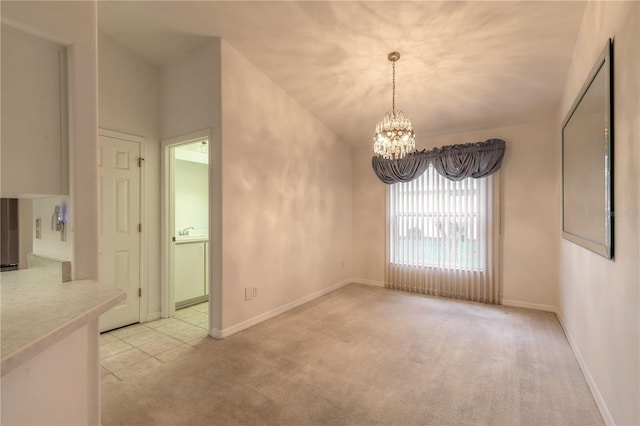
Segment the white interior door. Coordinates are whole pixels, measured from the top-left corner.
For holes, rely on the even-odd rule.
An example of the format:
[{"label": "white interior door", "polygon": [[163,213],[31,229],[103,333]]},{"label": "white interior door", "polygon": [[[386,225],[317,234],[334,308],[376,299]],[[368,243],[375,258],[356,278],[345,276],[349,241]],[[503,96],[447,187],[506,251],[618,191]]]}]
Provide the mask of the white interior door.
[{"label": "white interior door", "polygon": [[140,286],[140,176],[140,143],[101,135],[99,139],[98,155],[100,216],[99,221],[99,281],[125,290],[127,294],[126,300],[100,317],[100,331],[104,331],[138,322],[140,318],[139,290]]}]

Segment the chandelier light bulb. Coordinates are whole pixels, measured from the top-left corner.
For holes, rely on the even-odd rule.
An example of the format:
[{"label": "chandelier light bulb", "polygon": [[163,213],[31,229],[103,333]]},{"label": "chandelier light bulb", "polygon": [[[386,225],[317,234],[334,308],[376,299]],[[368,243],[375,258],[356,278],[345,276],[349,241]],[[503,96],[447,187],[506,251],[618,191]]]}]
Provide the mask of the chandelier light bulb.
[{"label": "chandelier light bulb", "polygon": [[415,149],[415,135],[410,120],[400,111],[395,111],[395,63],[400,57],[399,52],[390,52],[387,59],[392,62],[393,75],[392,80],[392,111],[386,113],[382,121],[377,124],[373,139],[374,143],[374,152],[378,155],[386,159],[399,159],[404,157]]}]

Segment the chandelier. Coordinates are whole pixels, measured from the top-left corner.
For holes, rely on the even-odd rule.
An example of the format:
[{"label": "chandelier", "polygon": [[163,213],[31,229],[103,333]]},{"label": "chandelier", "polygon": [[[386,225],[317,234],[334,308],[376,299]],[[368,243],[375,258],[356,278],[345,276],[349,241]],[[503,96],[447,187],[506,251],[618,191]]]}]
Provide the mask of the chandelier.
[{"label": "chandelier", "polygon": [[393,76],[392,112],[387,112],[382,120],[377,124],[375,134],[373,138],[374,142],[374,152],[386,159],[398,159],[402,158],[415,149],[415,135],[410,120],[400,111],[396,112],[395,107],[395,64],[400,58],[400,52],[392,52],[388,54],[388,60],[392,62]]}]

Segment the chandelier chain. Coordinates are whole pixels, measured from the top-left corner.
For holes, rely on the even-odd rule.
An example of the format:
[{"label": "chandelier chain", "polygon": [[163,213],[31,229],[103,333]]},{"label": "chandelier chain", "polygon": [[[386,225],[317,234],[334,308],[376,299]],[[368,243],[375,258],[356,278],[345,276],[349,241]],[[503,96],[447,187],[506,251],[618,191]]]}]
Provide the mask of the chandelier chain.
[{"label": "chandelier chain", "polygon": [[395,87],[396,89],[395,82],[395,61],[393,61],[392,64],[392,112],[395,117]]}]

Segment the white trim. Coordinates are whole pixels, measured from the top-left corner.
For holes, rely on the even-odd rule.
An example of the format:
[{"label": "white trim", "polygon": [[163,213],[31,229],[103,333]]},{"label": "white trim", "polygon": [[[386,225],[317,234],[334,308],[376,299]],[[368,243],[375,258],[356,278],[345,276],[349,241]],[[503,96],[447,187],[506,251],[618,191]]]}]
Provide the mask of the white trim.
[{"label": "white trim", "polygon": [[505,306],[516,307],[531,309],[550,312],[557,313],[557,307],[552,305],[538,304],[507,299],[502,299],[501,304]]},{"label": "white trim", "polygon": [[373,280],[358,278],[353,278],[352,277],[351,282],[361,284],[379,287],[384,287],[384,282],[382,281]]},{"label": "white trim", "polygon": [[9,30],[19,31],[31,37],[35,37],[47,42],[59,45],[65,47],[69,47],[74,44],[72,40],[63,37],[59,34],[55,34],[30,25],[19,22],[14,19],[3,16],[0,19],[2,26]]},{"label": "white trim", "polygon": [[98,132],[99,136],[103,136],[118,139],[134,142],[143,143],[145,138],[142,136],[125,133],[108,129],[103,128],[99,128]]},{"label": "white trim", "polygon": [[[222,333],[219,329],[214,328],[210,330],[209,336],[216,339],[223,339],[223,337],[224,337]],[[229,335],[225,336],[228,337],[228,336]]]},{"label": "white trim", "polygon": [[590,373],[586,363],[583,358],[577,346],[571,337],[560,313],[556,312],[557,317],[565,335],[576,358],[593,396],[602,417],[606,425],[610,425],[615,426],[615,422],[611,415],[605,402],[591,374]]},{"label": "white trim", "polygon": [[171,178],[171,152],[170,148],[200,140],[207,139],[210,145],[208,170],[209,182],[209,233],[208,237],[209,245],[209,285],[208,293],[209,299],[209,329],[211,330],[213,324],[220,324],[222,320],[222,312],[221,259],[221,235],[220,222],[216,219],[221,217],[222,199],[216,195],[220,185],[219,180],[212,179],[212,173],[219,173],[212,168],[219,167],[219,145],[213,143],[213,136],[211,127],[183,135],[161,140],[160,148],[161,204],[161,214],[160,218],[161,230],[160,240],[161,248],[161,293],[161,317],[166,318],[173,316],[175,312],[174,289],[171,277],[171,271],[174,256],[172,240],[173,232],[173,219],[170,213],[171,200],[173,196],[173,182]]},{"label": "white trim", "polygon": [[317,298],[340,288],[352,282],[352,279],[347,279],[315,292],[279,307],[263,313],[249,319],[227,328],[221,330],[213,328],[211,329],[210,336],[218,339],[227,337],[265,321]]},{"label": "white trim", "polygon": [[[146,145],[143,137],[140,143],[139,156],[143,159],[140,163],[139,171],[140,187],[139,222],[141,227],[140,238],[140,288],[142,293],[140,299],[140,321],[148,316],[149,286],[147,274],[148,268],[148,260],[147,256],[148,250],[148,231],[147,227],[148,222],[147,217],[147,194],[146,187],[147,183],[146,176],[146,164],[144,160],[146,156]],[[131,136],[137,138],[139,136]]]},{"label": "white trim", "polygon": [[155,311],[157,312],[150,313],[147,315],[146,320],[148,322],[156,320],[161,318],[161,312],[159,311]]},{"label": "white trim", "polygon": [[176,136],[171,138],[165,139],[162,140],[162,147],[181,145],[186,144],[204,139],[208,139],[210,142],[211,136],[211,128],[206,128],[201,130],[200,130],[183,135]]}]

